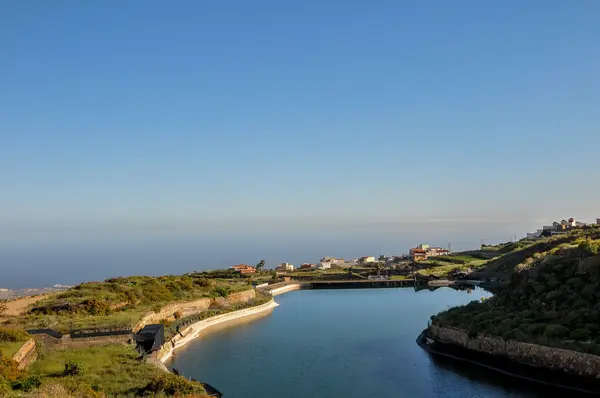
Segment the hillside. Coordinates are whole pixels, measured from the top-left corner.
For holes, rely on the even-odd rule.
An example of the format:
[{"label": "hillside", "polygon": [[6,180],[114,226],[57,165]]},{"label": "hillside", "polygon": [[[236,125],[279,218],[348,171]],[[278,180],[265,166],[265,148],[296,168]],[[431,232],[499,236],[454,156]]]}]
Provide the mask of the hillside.
[{"label": "hillside", "polygon": [[478,271],[480,275],[503,275],[509,278],[509,286],[491,299],[481,302],[473,302],[465,306],[453,308],[432,317],[433,323],[460,327],[473,334],[482,333],[514,340],[577,350],[600,355],[600,230],[596,228],[574,231],[568,234],[519,245],[488,263]]}]

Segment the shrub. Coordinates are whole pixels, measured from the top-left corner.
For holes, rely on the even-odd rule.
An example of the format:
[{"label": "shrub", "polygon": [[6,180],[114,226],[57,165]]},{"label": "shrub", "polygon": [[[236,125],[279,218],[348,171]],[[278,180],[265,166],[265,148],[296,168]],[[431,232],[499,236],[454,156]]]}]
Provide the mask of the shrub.
[{"label": "shrub", "polygon": [[216,296],[225,297],[226,297],[230,294],[231,290],[231,288],[227,286],[217,286],[213,291]]},{"label": "shrub", "polygon": [[1,376],[0,377],[0,396],[2,396],[6,395],[10,392],[12,391],[11,383],[5,378]]},{"label": "shrub", "polygon": [[586,341],[590,339],[591,335],[591,331],[590,331],[586,329],[576,329],[572,331],[571,332],[569,336],[569,337],[574,340]]},{"label": "shrub", "polygon": [[12,383],[12,388],[16,390],[21,390],[27,392],[38,388],[41,384],[41,378],[37,375],[32,375],[24,379],[20,379]]},{"label": "shrub", "polygon": [[210,280],[204,277],[199,277],[201,278],[195,278],[193,282],[194,284],[199,286],[202,287],[209,287],[212,285]]},{"label": "shrub", "polygon": [[0,358],[0,379],[4,379],[10,382],[16,381],[23,376],[23,372],[18,369],[18,363],[10,358]]},{"label": "shrub", "polygon": [[179,311],[179,310],[174,313],[174,318],[178,320],[182,318],[183,316],[183,315],[182,311]]},{"label": "shrub", "polygon": [[544,336],[548,338],[562,338],[568,335],[570,330],[566,327],[562,325],[547,325],[544,331]]},{"label": "shrub", "polygon": [[80,361],[69,360],[69,361],[65,363],[63,374],[66,376],[80,376],[86,373],[86,364]]},{"label": "shrub", "polygon": [[0,326],[0,342],[14,342],[25,341],[29,339],[29,335],[24,330],[12,327],[4,327]]},{"label": "shrub", "polygon": [[189,381],[184,378],[183,377],[171,374],[162,374],[154,377],[141,391],[142,395],[153,395],[164,394],[168,396],[177,396],[191,394],[204,394],[205,391],[201,384]]},{"label": "shrub", "polygon": [[534,323],[527,327],[527,332],[531,334],[538,335],[542,334],[544,332],[547,325],[544,323]]}]

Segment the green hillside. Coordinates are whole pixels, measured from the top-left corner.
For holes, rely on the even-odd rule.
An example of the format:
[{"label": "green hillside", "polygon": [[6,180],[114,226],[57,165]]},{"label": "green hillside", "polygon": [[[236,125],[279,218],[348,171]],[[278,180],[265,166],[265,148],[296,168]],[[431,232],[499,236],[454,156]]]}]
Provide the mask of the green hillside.
[{"label": "green hillside", "polygon": [[568,234],[515,245],[501,256],[490,261],[478,271],[479,275],[500,276],[505,277],[510,281],[507,288],[492,298],[482,302],[475,302],[443,312],[432,318],[434,323],[460,327],[473,334],[482,333],[520,341],[573,349],[600,355],[600,229],[596,228],[574,230]]}]

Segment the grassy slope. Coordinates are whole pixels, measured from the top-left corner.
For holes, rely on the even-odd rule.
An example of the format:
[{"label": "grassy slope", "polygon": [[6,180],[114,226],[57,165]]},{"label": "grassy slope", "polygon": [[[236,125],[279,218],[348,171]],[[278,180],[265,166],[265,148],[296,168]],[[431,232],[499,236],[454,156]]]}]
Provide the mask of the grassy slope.
[{"label": "grassy slope", "polygon": [[18,342],[0,342],[0,351],[5,357],[9,357],[10,358],[23,346],[25,342],[24,341],[20,341]]},{"label": "grassy slope", "polygon": [[155,310],[170,302],[185,301],[207,297],[217,297],[244,290],[249,288],[247,281],[232,274],[227,274],[232,276],[230,280],[217,278],[209,279],[202,275],[178,276],[113,278],[103,282],[90,282],[81,284],[37,303],[28,314],[12,320],[19,326],[26,328],[51,328],[64,332],[72,328],[78,329],[85,328],[123,328],[133,326],[143,314],[151,310]]},{"label": "grassy slope", "polygon": [[[249,288],[248,281],[227,270],[182,276],[116,278],[101,282],[84,283],[61,293],[36,303],[29,314],[11,319],[11,324],[32,327],[50,327],[65,331],[71,328],[105,328],[134,325],[143,313],[175,301],[184,301],[207,297],[221,297]],[[54,394],[74,396],[94,396],[95,391],[108,396],[132,396],[142,393],[154,394],[157,390],[160,397],[173,390],[193,393],[203,397],[203,391],[198,384],[188,382],[181,377],[165,374],[153,366],[140,362],[133,346],[119,345],[64,350],[56,349],[49,350],[42,345],[39,358],[32,366],[29,373],[41,377],[42,383],[39,391],[50,390]],[[65,363],[72,360],[81,363],[87,369],[84,374],[77,376],[63,376]],[[271,298],[260,295],[252,303],[233,306],[217,311],[208,311],[197,316],[204,317],[264,302]],[[11,352],[20,347],[22,343],[6,343],[0,347]],[[151,380],[157,381],[152,385],[148,385]],[[179,323],[193,319],[181,319]]]},{"label": "grassy slope", "polygon": [[504,275],[511,280],[508,288],[494,297],[483,302],[475,302],[443,312],[433,318],[434,323],[461,327],[473,333],[484,333],[515,340],[578,350],[591,353],[600,354],[600,280],[600,258],[594,247],[600,247],[600,229],[577,230],[567,235],[514,246],[512,250],[504,250],[504,254],[486,265],[481,271],[482,275]]}]

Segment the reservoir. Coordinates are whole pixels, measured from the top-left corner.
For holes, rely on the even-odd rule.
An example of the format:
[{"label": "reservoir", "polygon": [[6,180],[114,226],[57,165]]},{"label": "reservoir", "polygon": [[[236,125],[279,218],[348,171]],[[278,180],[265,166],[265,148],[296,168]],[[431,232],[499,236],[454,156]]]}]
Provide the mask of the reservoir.
[{"label": "reservoir", "polygon": [[209,329],[188,345],[175,353],[175,358],[165,365],[179,370],[184,376],[210,383],[222,392],[226,398],[270,398],[343,397],[347,398],[386,397],[470,397],[541,397],[549,393],[535,386],[467,364],[432,358],[415,343],[415,339],[426,326],[430,316],[450,307],[489,297],[490,293],[480,289],[457,291],[450,288],[416,291],[412,288],[390,288],[386,289],[322,290],[294,291],[275,297],[279,306],[269,313]]}]

